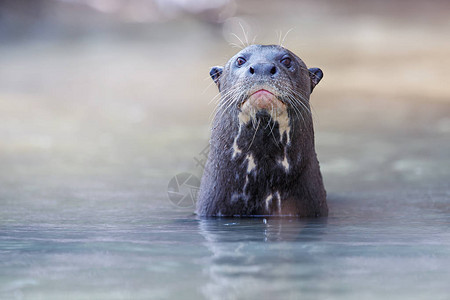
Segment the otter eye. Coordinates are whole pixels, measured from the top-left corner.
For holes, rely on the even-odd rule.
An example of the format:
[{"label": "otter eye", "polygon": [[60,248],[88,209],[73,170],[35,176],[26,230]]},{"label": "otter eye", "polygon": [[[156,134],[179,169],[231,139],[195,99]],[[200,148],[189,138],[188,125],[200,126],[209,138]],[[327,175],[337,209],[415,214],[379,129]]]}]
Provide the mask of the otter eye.
[{"label": "otter eye", "polygon": [[288,58],[283,58],[281,61],[282,64],[289,68],[291,65],[291,59],[287,57]]},{"label": "otter eye", "polygon": [[240,57],[238,58],[237,58],[236,62],[237,66],[239,66],[243,65],[246,61],[244,58]]}]

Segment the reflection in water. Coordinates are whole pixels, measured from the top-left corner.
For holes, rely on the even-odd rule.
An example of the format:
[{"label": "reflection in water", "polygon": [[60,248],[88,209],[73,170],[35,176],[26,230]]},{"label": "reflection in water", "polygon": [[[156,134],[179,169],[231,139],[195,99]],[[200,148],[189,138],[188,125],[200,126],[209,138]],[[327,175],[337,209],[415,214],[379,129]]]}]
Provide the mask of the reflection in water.
[{"label": "reflection in water", "polygon": [[[204,263],[204,272],[210,279],[201,289],[207,299],[233,299],[258,294],[257,287],[264,280],[270,285],[264,288],[263,298],[275,298],[283,287],[282,282],[288,285],[293,281],[299,280],[305,276],[309,276],[307,269],[302,270],[298,268],[298,264],[307,265],[314,265],[314,243],[319,242],[326,226],[327,219],[307,220],[292,218],[216,219],[200,219],[199,226],[199,231],[205,239],[204,245],[212,252],[212,256]],[[320,272],[315,272],[311,279],[320,277]]]}]

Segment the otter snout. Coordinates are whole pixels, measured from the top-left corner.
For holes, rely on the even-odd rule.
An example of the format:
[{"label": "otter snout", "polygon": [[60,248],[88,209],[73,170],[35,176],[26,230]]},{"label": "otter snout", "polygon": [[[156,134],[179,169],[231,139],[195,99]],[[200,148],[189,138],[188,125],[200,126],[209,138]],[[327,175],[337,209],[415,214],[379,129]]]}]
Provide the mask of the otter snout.
[{"label": "otter snout", "polygon": [[257,76],[265,76],[274,77],[278,72],[277,67],[272,63],[257,63],[253,64],[248,67],[248,72],[245,74],[248,76],[252,76],[250,77]]}]

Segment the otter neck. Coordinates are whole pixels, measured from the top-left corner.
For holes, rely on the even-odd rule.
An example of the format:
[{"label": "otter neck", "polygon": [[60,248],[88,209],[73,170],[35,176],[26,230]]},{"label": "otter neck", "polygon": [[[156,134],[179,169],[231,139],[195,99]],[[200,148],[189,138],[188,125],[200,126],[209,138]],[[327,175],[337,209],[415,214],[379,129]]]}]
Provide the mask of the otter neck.
[{"label": "otter neck", "polygon": [[304,148],[308,149],[307,140],[303,137],[310,136],[308,128],[302,128],[298,126],[298,120],[289,118],[288,112],[279,115],[275,118],[265,111],[259,111],[254,116],[250,117],[241,113],[234,120],[237,124],[233,133],[231,149],[231,159],[234,160],[244,156],[252,157],[256,160],[261,161],[275,161],[279,162],[287,168],[288,161],[297,164],[301,161],[304,156],[303,153],[298,153],[298,149],[294,156],[289,149],[295,144],[302,143]]}]

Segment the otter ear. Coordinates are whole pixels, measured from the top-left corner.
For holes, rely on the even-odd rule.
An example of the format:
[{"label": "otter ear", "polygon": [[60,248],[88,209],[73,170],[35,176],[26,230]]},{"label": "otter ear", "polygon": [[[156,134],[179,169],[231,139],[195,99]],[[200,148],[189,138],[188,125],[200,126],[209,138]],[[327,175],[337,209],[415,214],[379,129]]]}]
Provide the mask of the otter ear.
[{"label": "otter ear", "polygon": [[323,77],[323,73],[321,69],[319,68],[309,68],[309,73],[311,81],[311,91],[309,92],[312,92],[314,88],[319,82]]},{"label": "otter ear", "polygon": [[213,80],[220,89],[219,82],[219,78],[223,72],[223,67],[219,66],[213,66],[210,71],[210,75]]}]

